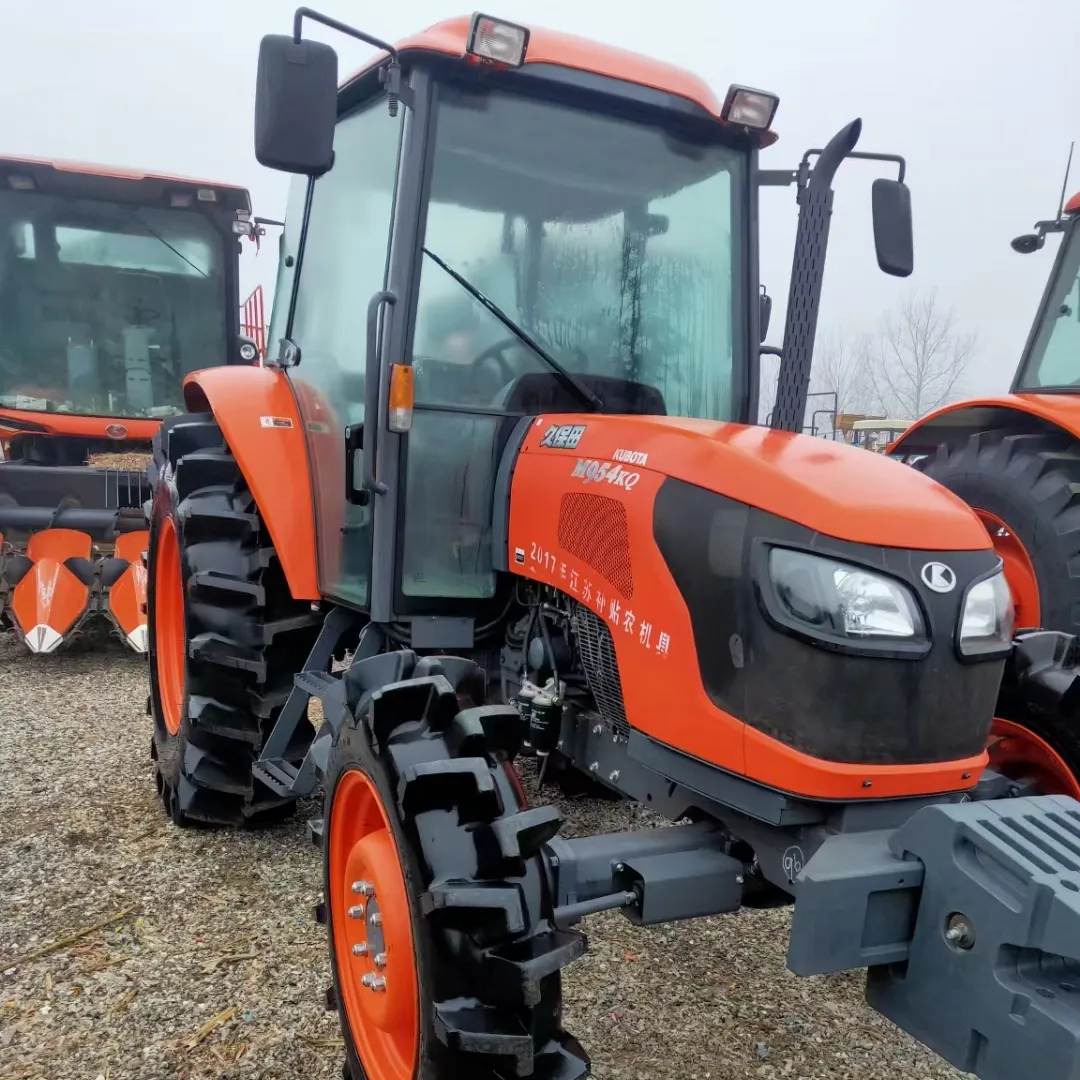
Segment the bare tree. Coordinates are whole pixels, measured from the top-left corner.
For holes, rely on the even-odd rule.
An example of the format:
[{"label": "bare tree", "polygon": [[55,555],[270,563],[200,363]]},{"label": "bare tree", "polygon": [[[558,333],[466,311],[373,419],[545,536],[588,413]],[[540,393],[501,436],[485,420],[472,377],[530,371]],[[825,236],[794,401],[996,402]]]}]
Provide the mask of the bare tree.
[{"label": "bare tree", "polygon": [[884,319],[877,339],[870,342],[867,350],[865,367],[876,405],[889,416],[913,421],[958,396],[958,386],[974,354],[978,337],[973,333],[963,333],[958,327],[954,309],[941,305],[935,290],[922,295],[908,293],[896,310]]},{"label": "bare tree", "polygon": [[874,400],[874,388],[867,369],[867,356],[871,346],[871,339],[863,333],[852,337],[842,328],[832,328],[822,336],[815,350],[812,368],[810,390],[818,396],[811,399],[810,409],[832,408],[833,404],[837,413],[858,413],[871,411]]}]

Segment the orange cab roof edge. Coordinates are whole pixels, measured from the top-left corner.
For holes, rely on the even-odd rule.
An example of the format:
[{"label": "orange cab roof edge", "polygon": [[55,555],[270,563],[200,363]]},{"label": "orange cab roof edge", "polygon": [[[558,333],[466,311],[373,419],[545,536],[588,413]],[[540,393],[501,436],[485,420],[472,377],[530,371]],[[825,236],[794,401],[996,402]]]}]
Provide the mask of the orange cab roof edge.
[{"label": "orange cab roof edge", "polygon": [[1065,205],[1064,212],[1068,214],[1076,213],[1080,213],[1080,192],[1077,192]]},{"label": "orange cab roof edge", "polygon": [[[726,125],[720,116],[722,103],[705,81],[693,73],[659,60],[587,39],[531,25],[525,64],[547,64],[603,76],[681,97],[696,104],[720,123]],[[465,57],[471,17],[462,16],[440,22],[397,43],[395,47],[401,55],[426,52],[459,59]],[[341,89],[347,88],[385,61],[388,54],[381,50],[342,84]],[[775,142],[778,137],[772,130],[758,133],[758,145],[763,148]]]},{"label": "orange cab roof edge", "polygon": [[149,182],[193,189],[212,188],[241,195],[249,211],[251,207],[250,194],[245,187],[235,184],[103,164],[7,155],[0,155],[0,171],[9,171],[23,167],[32,170],[42,169],[79,176],[88,176],[134,182]]}]

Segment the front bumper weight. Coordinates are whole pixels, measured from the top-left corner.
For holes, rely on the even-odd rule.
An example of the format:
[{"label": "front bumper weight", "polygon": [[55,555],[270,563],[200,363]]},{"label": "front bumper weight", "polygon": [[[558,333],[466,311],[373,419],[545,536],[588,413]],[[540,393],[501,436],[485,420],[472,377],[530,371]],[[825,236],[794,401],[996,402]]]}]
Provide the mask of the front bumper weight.
[{"label": "front bumper weight", "polygon": [[960,1069],[989,1080],[1008,1080],[1037,1074],[1041,1080],[1080,1079],[1080,803],[1063,795],[925,806],[893,832],[831,837],[813,857],[798,879],[788,966],[801,975],[868,965],[866,997],[871,1006]]}]

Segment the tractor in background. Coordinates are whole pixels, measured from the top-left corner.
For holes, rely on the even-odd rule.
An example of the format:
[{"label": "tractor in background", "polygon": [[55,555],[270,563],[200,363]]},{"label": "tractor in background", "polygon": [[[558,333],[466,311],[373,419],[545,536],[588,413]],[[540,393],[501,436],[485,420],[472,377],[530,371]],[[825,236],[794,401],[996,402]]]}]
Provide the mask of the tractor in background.
[{"label": "tractor in background", "polygon": [[[324,812],[310,824],[321,851],[332,984],[325,1000],[341,1017],[348,1080],[581,1080],[591,1069],[585,1049],[563,1028],[561,971],[587,948],[579,924],[593,912],[616,909],[641,926],[793,902],[788,965],[800,975],[866,968],[869,1004],[959,1067],[989,1080],[1015,1080],[1037,1062],[1043,1080],[1073,1080],[1080,1069],[1080,1015],[1071,973],[1080,961],[1080,802],[989,768],[985,746],[995,714],[1024,724],[1034,711],[1077,719],[1075,639],[1052,631],[1013,637],[1013,611],[1000,557],[973,511],[939,484],[888,457],[802,434],[837,168],[856,158],[896,172],[872,183],[878,267],[899,278],[913,271],[911,205],[901,157],[858,151],[858,119],[788,170],[763,169],[758,155],[774,143],[775,94],[735,84],[721,100],[695,75],[633,53],[480,14],[441,23],[395,46],[302,7],[289,34],[264,37],[259,53],[254,146],[260,164],[293,174],[265,365],[194,372],[184,380],[185,415],[166,419],[154,440],[148,576],[152,748],[159,797],[176,825],[271,821],[322,786]],[[673,826],[565,839],[554,807],[528,806],[513,762],[526,746],[664,814]],[[799,214],[778,388],[770,426],[755,425],[765,309],[758,283],[758,194],[769,184],[796,188]],[[307,20],[376,46],[376,58],[340,85],[334,48],[303,36]],[[317,730],[307,718],[312,698],[323,705]]]},{"label": "tractor in background", "polygon": [[[1061,234],[1060,244],[1009,393],[952,403],[915,422],[890,448],[890,455],[927,474],[968,503],[983,522],[1005,567],[1019,628],[1047,628],[1073,635],[1080,633],[1080,192],[1065,202],[1064,190],[1057,217],[1036,223],[1035,231],[1012,240],[1012,248],[1023,255],[1042,250],[1048,234]],[[1052,712],[1034,714],[1024,726],[999,716],[994,727],[990,756],[996,767],[1014,778],[1037,776],[1043,787],[1080,798],[1080,731],[1074,722]]]},{"label": "tractor in background", "polygon": [[[238,285],[241,240],[254,233],[248,191],[234,186],[90,165],[0,157],[0,625],[15,629],[32,652],[49,654],[78,631],[88,617],[104,614],[120,638],[137,652],[146,652],[145,577],[147,470],[153,436],[163,419],[182,410],[182,381],[192,371],[223,363],[251,364],[259,359],[255,340],[241,333]],[[261,294],[249,303],[252,335],[261,312]]]}]

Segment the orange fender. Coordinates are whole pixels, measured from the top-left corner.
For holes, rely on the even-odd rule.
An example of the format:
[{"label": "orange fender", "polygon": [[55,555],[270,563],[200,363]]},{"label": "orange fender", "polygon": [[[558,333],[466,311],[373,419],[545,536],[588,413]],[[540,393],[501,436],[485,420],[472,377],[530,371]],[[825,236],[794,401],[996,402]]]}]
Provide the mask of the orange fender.
[{"label": "orange fender", "polygon": [[319,600],[319,593],[311,480],[303,425],[291,385],[283,372],[272,368],[236,365],[206,369],[189,374],[184,381],[185,406],[192,412],[211,411],[254,497],[274,545],[293,598]]},{"label": "orange fender", "polygon": [[1072,394],[1035,394],[1023,393],[971,399],[947,405],[931,412],[911,425],[886,449],[889,454],[925,452],[924,447],[935,445],[943,439],[937,432],[950,428],[993,429],[1015,421],[1016,413],[1022,414],[1037,422],[1052,426],[1080,440],[1080,397]]},{"label": "orange fender", "polygon": [[109,588],[107,596],[108,612],[128,643],[136,652],[145,653],[148,647],[148,637],[146,608],[147,586],[147,571],[143,561],[143,552],[148,550],[149,534],[146,530],[119,535],[115,543],[114,558],[124,560],[128,564]]},{"label": "orange fender", "polygon": [[31,651],[38,653],[48,653],[57,648],[87,610],[90,602],[90,587],[64,564],[69,559],[86,560],[88,570],[92,549],[92,539],[86,533],[65,529],[49,529],[34,534],[27,545],[26,554],[33,564],[15,586],[10,596],[10,610]]}]

